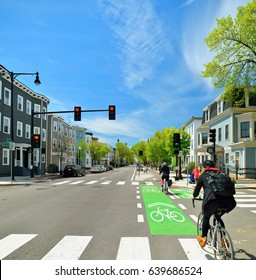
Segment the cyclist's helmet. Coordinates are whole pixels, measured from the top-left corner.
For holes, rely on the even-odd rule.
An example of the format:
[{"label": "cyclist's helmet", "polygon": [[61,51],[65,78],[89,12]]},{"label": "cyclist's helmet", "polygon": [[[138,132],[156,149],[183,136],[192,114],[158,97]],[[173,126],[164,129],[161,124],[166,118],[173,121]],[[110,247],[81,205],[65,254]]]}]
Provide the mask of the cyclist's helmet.
[{"label": "cyclist's helmet", "polygon": [[215,167],[215,163],[211,160],[207,160],[203,162],[203,166],[204,168],[209,167]]},{"label": "cyclist's helmet", "polygon": [[164,161],[163,166],[167,166],[166,161],[165,163]]}]

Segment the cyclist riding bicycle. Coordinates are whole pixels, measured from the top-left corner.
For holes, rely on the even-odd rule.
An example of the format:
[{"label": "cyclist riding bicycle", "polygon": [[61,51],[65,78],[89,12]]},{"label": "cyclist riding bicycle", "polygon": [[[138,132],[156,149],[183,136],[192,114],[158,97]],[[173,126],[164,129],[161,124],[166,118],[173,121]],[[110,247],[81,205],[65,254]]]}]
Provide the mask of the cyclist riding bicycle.
[{"label": "cyclist riding bicycle", "polygon": [[[202,173],[198,179],[196,186],[194,190],[192,199],[198,196],[202,187],[204,188],[204,195],[202,205],[203,220],[202,221],[202,236],[197,236],[197,240],[202,248],[205,246],[207,241],[207,235],[209,228],[209,221],[211,216],[220,208],[225,209],[225,214],[231,211],[236,207],[236,202],[233,196],[226,197],[220,196],[215,195],[212,190],[207,183],[207,177],[209,176],[208,172],[220,172],[220,169],[216,168],[214,162],[210,160],[206,160],[203,164],[204,169]],[[225,227],[223,220],[220,218],[221,227]],[[224,214],[223,212],[220,216]]]},{"label": "cyclist riding bicycle", "polygon": [[159,174],[162,174],[161,180],[162,184],[162,188],[163,188],[164,182],[164,178],[167,182],[169,180],[169,176],[170,170],[166,163],[164,161],[162,168],[160,170]]}]

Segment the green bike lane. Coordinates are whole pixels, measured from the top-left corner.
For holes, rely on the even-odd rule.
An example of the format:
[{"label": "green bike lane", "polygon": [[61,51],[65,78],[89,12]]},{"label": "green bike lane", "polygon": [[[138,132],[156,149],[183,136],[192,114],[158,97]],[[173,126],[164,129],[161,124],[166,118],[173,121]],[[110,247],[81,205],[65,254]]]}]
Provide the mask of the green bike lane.
[{"label": "green bike lane", "polygon": [[[196,235],[196,226],[186,214],[181,210],[179,206],[174,203],[167,195],[162,192],[158,186],[152,185],[140,185],[140,189],[144,204],[145,208],[150,231],[152,235]],[[192,190],[188,189],[178,188],[171,188],[171,192],[181,198],[191,198]]]}]

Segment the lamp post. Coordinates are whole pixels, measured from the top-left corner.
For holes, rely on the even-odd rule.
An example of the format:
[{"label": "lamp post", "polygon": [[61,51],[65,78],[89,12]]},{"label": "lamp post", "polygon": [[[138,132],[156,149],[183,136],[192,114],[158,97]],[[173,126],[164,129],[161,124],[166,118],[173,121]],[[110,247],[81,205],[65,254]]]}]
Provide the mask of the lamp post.
[{"label": "lamp post", "polygon": [[78,147],[79,153],[79,165],[81,165],[80,162],[80,157],[81,151],[81,147],[80,146]]},{"label": "lamp post", "polygon": [[[9,71],[6,68],[5,71],[10,75],[11,81],[11,123],[10,136],[12,140],[13,143],[14,141],[14,100],[14,81],[18,75],[36,75],[36,78],[34,82],[36,85],[40,85],[41,83],[39,79],[39,74],[38,72],[32,73],[14,73],[13,71]],[[15,158],[15,150],[13,151],[12,149],[11,154],[11,181],[14,181],[14,176]],[[32,154],[32,161],[33,159],[33,152]],[[3,74],[4,76],[4,73]],[[31,136],[32,138],[32,135]],[[32,149],[33,151],[33,148]]]}]

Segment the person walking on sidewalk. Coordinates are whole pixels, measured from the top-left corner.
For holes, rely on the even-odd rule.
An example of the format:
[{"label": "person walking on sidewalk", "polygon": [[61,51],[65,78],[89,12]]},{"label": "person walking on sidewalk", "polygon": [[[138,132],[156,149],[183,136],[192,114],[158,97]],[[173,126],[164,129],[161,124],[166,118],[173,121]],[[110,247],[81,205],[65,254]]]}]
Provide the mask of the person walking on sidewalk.
[{"label": "person walking on sidewalk", "polygon": [[195,183],[196,183],[200,175],[200,171],[197,166],[193,169],[192,174],[194,175],[194,179]]}]

